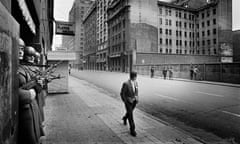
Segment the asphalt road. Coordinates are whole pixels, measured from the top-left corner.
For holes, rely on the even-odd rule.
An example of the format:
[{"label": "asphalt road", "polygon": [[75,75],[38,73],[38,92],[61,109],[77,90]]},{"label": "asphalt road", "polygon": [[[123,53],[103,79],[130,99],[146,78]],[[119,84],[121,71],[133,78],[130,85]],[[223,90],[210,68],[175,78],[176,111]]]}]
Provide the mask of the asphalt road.
[{"label": "asphalt road", "polygon": [[[222,137],[228,139],[234,138],[240,140],[240,88],[200,83],[180,81],[174,80],[152,79],[146,76],[138,76],[140,102],[137,107],[142,110],[171,124],[181,128],[207,141],[214,141],[216,138],[211,133]],[[111,72],[76,71],[72,71],[73,75],[78,77],[78,78],[86,80],[110,92],[112,96],[120,99],[119,95],[121,86],[124,81],[128,80],[128,74]]]}]

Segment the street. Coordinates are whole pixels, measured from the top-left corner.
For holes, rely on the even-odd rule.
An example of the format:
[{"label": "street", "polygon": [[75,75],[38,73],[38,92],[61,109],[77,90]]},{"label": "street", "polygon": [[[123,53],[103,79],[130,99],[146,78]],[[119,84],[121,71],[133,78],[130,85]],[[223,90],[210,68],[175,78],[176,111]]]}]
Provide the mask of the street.
[{"label": "street", "polygon": [[[146,112],[169,123],[185,130],[207,141],[215,140],[215,137],[210,133],[213,133],[224,138],[229,139],[234,138],[239,140],[240,130],[240,122],[239,124],[240,116],[240,88],[208,84],[200,83],[158,79],[139,75],[138,77],[140,104],[136,107]],[[120,99],[119,95],[122,82],[128,80],[128,74],[124,73],[106,72],[82,71],[77,71],[73,70],[71,75],[86,80],[105,90],[110,93],[110,95],[118,99]]]}]

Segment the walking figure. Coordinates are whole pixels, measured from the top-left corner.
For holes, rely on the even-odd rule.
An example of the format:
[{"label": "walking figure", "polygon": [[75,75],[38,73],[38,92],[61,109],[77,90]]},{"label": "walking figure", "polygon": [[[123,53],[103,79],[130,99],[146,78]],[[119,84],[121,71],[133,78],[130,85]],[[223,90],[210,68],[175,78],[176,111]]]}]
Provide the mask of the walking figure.
[{"label": "walking figure", "polygon": [[130,127],[130,134],[135,137],[136,137],[137,134],[135,130],[135,125],[133,115],[133,111],[136,106],[136,105],[138,102],[138,87],[136,79],[137,79],[137,73],[135,72],[130,72],[130,79],[127,81],[123,83],[120,94],[121,96],[121,98],[125,105],[126,113],[123,117],[122,119],[125,126],[127,124],[127,120],[128,120]]},{"label": "walking figure", "polygon": [[151,71],[150,69],[151,74],[151,78],[155,77],[154,76],[154,67],[151,67]]},{"label": "walking figure", "polygon": [[190,67],[190,79],[193,80],[193,78],[194,70],[192,69],[194,69],[192,65]]},{"label": "walking figure", "polygon": [[170,66],[168,70],[169,72],[169,79],[172,79],[173,71],[172,67]]},{"label": "walking figure", "polygon": [[193,70],[194,75],[194,79],[197,80],[198,73],[199,71],[197,66],[195,66]]},{"label": "walking figure", "polygon": [[164,71],[162,71],[164,79],[166,79],[167,74],[167,70],[165,66],[163,70]]}]

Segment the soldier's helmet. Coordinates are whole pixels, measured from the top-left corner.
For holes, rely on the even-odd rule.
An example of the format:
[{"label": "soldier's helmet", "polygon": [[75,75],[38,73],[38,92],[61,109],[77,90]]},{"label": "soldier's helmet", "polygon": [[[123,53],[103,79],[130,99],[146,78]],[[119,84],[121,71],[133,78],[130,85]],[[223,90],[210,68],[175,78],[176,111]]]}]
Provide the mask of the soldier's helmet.
[{"label": "soldier's helmet", "polygon": [[29,46],[26,46],[24,49],[24,60],[31,63],[34,63],[34,59],[36,51],[33,47]]},{"label": "soldier's helmet", "polygon": [[39,64],[41,55],[39,54],[41,53],[37,52],[35,54],[35,63]]},{"label": "soldier's helmet", "polygon": [[18,41],[19,45],[19,57],[18,55],[20,61],[21,59],[22,61],[24,54],[24,49],[25,45],[24,41],[20,38]]}]

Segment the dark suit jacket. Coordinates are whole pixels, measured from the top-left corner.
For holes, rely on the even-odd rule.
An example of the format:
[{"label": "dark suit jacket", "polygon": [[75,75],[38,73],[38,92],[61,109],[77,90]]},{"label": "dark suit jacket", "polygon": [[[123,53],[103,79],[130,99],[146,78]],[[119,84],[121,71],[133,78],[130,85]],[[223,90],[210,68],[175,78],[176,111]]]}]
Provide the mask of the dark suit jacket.
[{"label": "dark suit jacket", "polygon": [[124,82],[122,86],[120,94],[122,99],[124,102],[128,102],[133,103],[135,100],[138,101],[138,86],[136,81],[135,84],[135,91],[134,93],[133,87],[130,80],[129,80],[125,82]]}]

